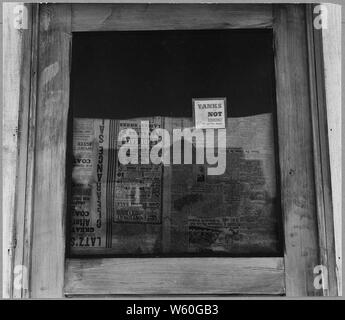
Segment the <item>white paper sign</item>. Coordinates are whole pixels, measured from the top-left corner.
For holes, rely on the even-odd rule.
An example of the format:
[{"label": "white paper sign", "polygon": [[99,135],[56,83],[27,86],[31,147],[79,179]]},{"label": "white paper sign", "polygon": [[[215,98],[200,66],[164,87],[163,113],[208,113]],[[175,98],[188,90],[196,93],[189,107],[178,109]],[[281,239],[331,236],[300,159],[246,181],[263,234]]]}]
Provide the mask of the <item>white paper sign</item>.
[{"label": "white paper sign", "polygon": [[212,128],[216,129],[225,128],[226,120],[226,98],[201,98],[199,99],[193,99],[193,112],[195,128],[200,129],[207,129]]}]

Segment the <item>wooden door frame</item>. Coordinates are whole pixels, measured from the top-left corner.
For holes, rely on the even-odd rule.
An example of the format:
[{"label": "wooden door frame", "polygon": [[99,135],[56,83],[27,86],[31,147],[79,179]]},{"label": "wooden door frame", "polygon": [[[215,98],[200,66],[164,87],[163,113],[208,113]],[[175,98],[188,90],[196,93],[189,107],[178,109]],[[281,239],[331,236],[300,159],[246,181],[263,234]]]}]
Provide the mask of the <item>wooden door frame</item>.
[{"label": "wooden door frame", "polygon": [[[69,80],[72,31],[147,30],[195,28],[273,28],[274,36],[279,153],[282,206],[284,222],[285,249],[284,258],[230,258],[224,261],[224,271],[231,267],[230,276],[227,283],[219,282],[220,288],[211,285],[205,293],[240,294],[284,294],[291,296],[322,295],[337,295],[335,269],[334,234],[329,163],[321,38],[321,30],[315,30],[312,26],[312,6],[288,4],[279,5],[191,4],[139,4],[44,4],[39,5],[27,5],[29,22],[29,28],[18,32],[12,41],[19,41],[20,79],[16,84],[20,89],[15,92],[5,92],[5,110],[9,110],[15,100],[18,111],[14,117],[19,126],[15,138],[16,150],[10,150],[16,159],[16,180],[9,176],[11,197],[7,202],[11,243],[8,253],[8,278],[7,295],[15,297],[62,297],[66,294],[119,294],[146,293],[144,285],[132,288],[123,282],[121,290],[113,289],[120,279],[109,277],[110,272],[119,265],[119,259],[65,260],[66,187],[65,170],[69,100]],[[323,273],[325,286],[318,290],[314,285],[315,267],[323,265],[329,272]],[[158,261],[154,280],[158,289],[168,265]],[[28,276],[19,288],[14,285],[17,266],[23,266]],[[192,273],[198,266],[191,263],[178,262],[175,257],[174,265],[181,263],[182,270]],[[189,293],[202,293],[197,280]],[[208,278],[207,269],[199,270],[203,276],[201,283]],[[182,293],[181,286],[174,290],[165,293]],[[14,66],[10,64],[4,68],[11,74]],[[13,4],[8,4],[6,10],[13,10]],[[221,279],[225,279],[226,273],[220,272]],[[240,276],[241,284],[233,280]],[[265,282],[258,281],[263,274]],[[176,282],[180,281],[181,277],[177,274]],[[205,266],[212,267],[212,260]],[[127,267],[133,263],[125,261]],[[170,285],[167,280],[162,285]]]}]

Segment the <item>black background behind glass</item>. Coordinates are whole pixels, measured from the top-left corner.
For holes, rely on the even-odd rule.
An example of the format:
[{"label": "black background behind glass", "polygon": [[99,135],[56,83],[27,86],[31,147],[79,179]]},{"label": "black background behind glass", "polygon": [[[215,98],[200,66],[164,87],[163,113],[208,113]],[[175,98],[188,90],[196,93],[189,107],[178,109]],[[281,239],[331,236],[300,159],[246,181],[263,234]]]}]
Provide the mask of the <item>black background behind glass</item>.
[{"label": "black background behind glass", "polygon": [[123,119],[133,117],[156,116],[192,117],[192,98],[226,97],[228,104],[228,117],[238,117],[273,112],[275,108],[273,42],[272,30],[260,29],[250,29],[246,30],[203,30],[149,31],[95,32],[73,33],[71,99],[74,117],[105,118]]}]

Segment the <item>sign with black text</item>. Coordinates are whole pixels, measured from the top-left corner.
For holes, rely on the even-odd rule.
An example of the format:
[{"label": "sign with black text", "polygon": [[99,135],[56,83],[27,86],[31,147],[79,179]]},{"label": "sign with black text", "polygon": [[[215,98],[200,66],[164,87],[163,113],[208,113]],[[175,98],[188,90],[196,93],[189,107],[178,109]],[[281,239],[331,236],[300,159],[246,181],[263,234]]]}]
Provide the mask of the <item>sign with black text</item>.
[{"label": "sign with black text", "polygon": [[220,129],[225,128],[226,120],[226,98],[201,98],[199,99],[193,99],[193,108],[194,124],[196,129]]}]

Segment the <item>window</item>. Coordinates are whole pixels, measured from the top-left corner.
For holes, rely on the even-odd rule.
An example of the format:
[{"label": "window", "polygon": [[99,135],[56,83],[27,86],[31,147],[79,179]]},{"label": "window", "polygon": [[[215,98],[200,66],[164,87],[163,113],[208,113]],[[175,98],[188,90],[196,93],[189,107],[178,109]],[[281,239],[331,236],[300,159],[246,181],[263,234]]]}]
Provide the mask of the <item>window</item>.
[{"label": "window", "polygon": [[[72,71],[71,76],[72,93],[71,100],[74,123],[71,211],[71,256],[102,254],[104,255],[203,256],[227,255],[244,256],[282,256],[282,243],[279,237],[280,207],[279,192],[277,188],[273,124],[275,117],[273,42],[272,30],[248,30],[198,30],[74,33],[73,38]],[[184,144],[181,152],[179,164],[174,163],[172,146],[169,164],[134,164],[122,165],[118,158],[119,146],[117,138],[121,129],[134,129],[140,138],[141,127],[146,121],[151,133],[157,127],[167,129],[172,140],[174,129],[193,129],[192,114],[192,97],[225,96],[228,102],[226,169],[220,176],[208,176],[206,164],[196,164],[195,154],[193,164],[183,164]]]},{"label": "window", "polygon": [[[23,32],[24,49],[30,52],[23,61],[23,79],[29,79],[29,86],[23,86],[21,103],[23,107],[21,138],[30,142],[19,145],[18,199],[23,199],[16,210],[16,226],[24,226],[15,230],[17,244],[12,263],[29,266],[30,289],[14,291],[14,296],[55,297],[67,295],[160,294],[205,294],[336,295],[332,211],[329,184],[325,121],[319,31],[312,28],[312,5],[164,4],[159,5],[95,4],[44,4],[30,7],[30,33]],[[208,164],[152,165],[148,180],[155,176],[156,182],[132,183],[138,175],[144,176],[145,170],[130,169],[129,165],[116,167],[112,172],[116,177],[107,184],[110,196],[108,218],[102,214],[101,246],[98,252],[71,245],[73,233],[84,233],[75,229],[79,220],[83,228],[86,220],[76,216],[76,203],[94,195],[93,191],[81,190],[78,198],[74,197],[85,183],[71,181],[77,164],[86,159],[76,157],[76,143],[85,130],[104,119],[104,125],[113,130],[108,136],[116,136],[121,128],[146,124],[150,131],[155,123],[168,130],[192,127],[192,98],[227,98],[227,141],[236,141],[240,132],[241,145],[227,145],[228,158],[234,163],[226,166],[225,176],[205,174]],[[314,268],[317,264],[327,266],[329,288],[314,287]],[[114,144],[104,159],[116,159],[116,152],[122,146]],[[248,154],[250,143],[264,151],[258,162],[258,154]],[[243,212],[266,217],[262,220],[243,220]],[[123,199],[125,210],[120,210],[119,198]],[[264,176],[252,175],[261,168]],[[245,238],[255,230],[253,239]],[[132,219],[143,223],[126,223]],[[85,141],[85,153],[90,145]],[[243,170],[232,170],[237,165]]]}]

